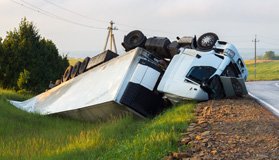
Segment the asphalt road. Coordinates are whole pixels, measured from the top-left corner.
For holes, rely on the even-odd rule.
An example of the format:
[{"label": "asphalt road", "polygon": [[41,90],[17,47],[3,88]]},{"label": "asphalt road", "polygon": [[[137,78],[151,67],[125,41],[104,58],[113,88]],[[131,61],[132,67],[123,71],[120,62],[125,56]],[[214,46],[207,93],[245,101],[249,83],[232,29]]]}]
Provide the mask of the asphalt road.
[{"label": "asphalt road", "polygon": [[255,98],[266,107],[279,117],[279,81],[258,81],[254,82],[246,82],[246,86],[250,95]]}]

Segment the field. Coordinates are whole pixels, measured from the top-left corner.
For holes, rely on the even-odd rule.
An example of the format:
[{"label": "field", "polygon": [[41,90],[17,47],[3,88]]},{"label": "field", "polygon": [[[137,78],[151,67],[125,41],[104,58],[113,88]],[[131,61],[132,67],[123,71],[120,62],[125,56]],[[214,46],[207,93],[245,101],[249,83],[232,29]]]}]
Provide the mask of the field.
[{"label": "field", "polygon": [[159,159],[168,153],[177,149],[177,142],[180,137],[180,133],[186,129],[188,124],[194,119],[193,110],[195,103],[191,102],[174,107],[153,119],[137,120],[129,116],[117,119],[116,118],[106,122],[92,123],[76,121],[57,117],[43,116],[24,112],[10,105],[6,98],[22,100],[31,97],[19,95],[13,91],[8,91],[0,89],[0,159],[78,159],[154,159]]},{"label": "field", "polygon": [[248,69],[249,74],[248,79],[248,81],[261,80],[279,80],[279,60],[271,60],[257,61],[256,72],[256,80],[254,77],[254,61],[252,60],[247,60],[249,61],[245,61],[246,65]]},{"label": "field", "polygon": [[77,61],[78,63],[78,61],[82,62],[84,60],[81,58],[68,58],[68,61],[70,65],[74,66]]}]

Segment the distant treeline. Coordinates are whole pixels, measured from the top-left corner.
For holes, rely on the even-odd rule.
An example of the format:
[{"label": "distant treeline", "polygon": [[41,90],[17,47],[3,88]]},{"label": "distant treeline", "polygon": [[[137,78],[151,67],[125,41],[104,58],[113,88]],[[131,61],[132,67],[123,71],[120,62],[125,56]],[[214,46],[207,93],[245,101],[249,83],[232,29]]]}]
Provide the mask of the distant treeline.
[{"label": "distant treeline", "polygon": [[273,51],[266,51],[263,56],[257,56],[257,59],[268,60],[279,60],[279,55],[275,54],[275,52]]},{"label": "distant treeline", "polygon": [[60,56],[57,49],[55,44],[51,41],[39,35],[38,29],[34,26],[32,22],[27,21],[26,18],[23,18],[19,25],[19,28],[12,31],[7,32],[7,35],[4,39],[0,38],[0,88],[8,88],[36,93],[44,91],[48,86],[50,81],[53,80],[59,79],[63,73],[66,67],[69,65],[68,61],[67,56]]}]

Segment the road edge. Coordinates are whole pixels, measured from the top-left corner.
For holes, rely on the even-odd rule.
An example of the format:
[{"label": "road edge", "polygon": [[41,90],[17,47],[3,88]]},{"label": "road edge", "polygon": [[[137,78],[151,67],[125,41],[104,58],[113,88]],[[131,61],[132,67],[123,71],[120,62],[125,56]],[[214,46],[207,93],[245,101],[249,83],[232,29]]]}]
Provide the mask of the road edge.
[{"label": "road edge", "polygon": [[279,110],[274,107],[268,103],[256,96],[249,92],[248,91],[249,96],[256,100],[256,101],[262,105],[270,111],[276,116],[279,118]]}]

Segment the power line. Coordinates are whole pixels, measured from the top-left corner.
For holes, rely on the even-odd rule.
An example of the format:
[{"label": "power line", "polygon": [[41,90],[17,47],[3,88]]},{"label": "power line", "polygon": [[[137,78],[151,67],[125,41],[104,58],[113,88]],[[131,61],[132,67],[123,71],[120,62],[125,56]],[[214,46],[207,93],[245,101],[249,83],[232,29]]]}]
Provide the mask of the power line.
[{"label": "power line", "polygon": [[[74,14],[78,16],[86,19],[100,22],[105,23],[107,23],[107,21],[94,18],[89,17],[85,15],[79,13],[69,9],[61,6],[55,3],[48,0],[42,0],[54,6],[56,6],[56,7],[68,12],[72,14]],[[127,24],[119,23],[114,23],[120,26],[122,26],[135,29],[148,30],[158,32],[164,33],[168,33],[175,34],[170,32],[164,31],[153,29],[147,28],[143,28],[135,26],[132,26]]]},{"label": "power line", "polygon": [[258,39],[257,41],[257,35],[255,35],[255,39],[251,41],[254,42],[254,77],[256,81],[256,46],[259,41]]},{"label": "power line", "polygon": [[[34,11],[45,15],[44,13],[40,12],[40,11],[35,9],[31,7],[25,6],[25,5],[14,0],[11,0],[12,2],[17,4],[21,6]],[[48,16],[48,15],[47,14],[47,16]]]},{"label": "power line", "polygon": [[23,3],[18,2],[14,0],[11,0],[12,2],[17,4],[23,7],[34,11],[49,17],[57,19],[61,21],[62,21],[73,24],[80,26],[89,28],[93,29],[106,30],[106,28],[97,27],[81,23],[70,20],[56,15],[52,13],[42,9],[34,5],[23,0],[20,1]]},{"label": "power line", "polygon": [[[24,0],[19,0],[23,3],[18,2],[14,0],[10,0],[15,3],[29,9],[42,14],[49,17],[53,18],[70,23],[88,28],[99,29],[105,30],[106,28],[97,27],[85,24],[84,24],[71,20],[65,18],[52,13],[42,9]],[[48,0],[43,0],[43,1],[63,10],[76,15],[85,19],[87,19],[93,21],[99,21],[97,22],[107,23],[107,21],[98,19],[94,19],[87,16],[74,11],[57,4]],[[155,32],[160,33],[175,34],[175,33],[159,30],[156,29],[144,28],[121,23],[114,23],[120,26],[124,26],[129,28],[136,29],[146,30]],[[125,31],[126,33],[129,32],[129,31],[121,29],[120,31],[124,32]],[[27,6],[28,5],[30,6]]]},{"label": "power line", "polygon": [[260,42],[267,45],[270,45],[279,47],[279,44],[272,43],[263,41]]},{"label": "power line", "polygon": [[174,33],[161,30],[155,29],[146,28],[134,26],[126,24],[120,23],[114,23],[120,26],[124,26],[130,28],[143,30],[147,30],[159,33],[170,34],[176,34],[178,33]]},{"label": "power line", "polygon": [[271,37],[267,36],[259,35],[261,37],[272,40],[277,41],[279,41],[279,38]]},{"label": "power line", "polygon": [[[47,3],[48,3],[54,6],[70,13],[76,15],[85,19],[96,21],[103,23],[107,23],[107,21],[93,18],[87,16],[79,13],[75,11],[69,9],[60,5],[58,5],[58,4],[48,0],[42,0],[45,1]],[[151,31],[164,33],[171,34],[175,34],[170,32],[160,30],[145,28],[134,26],[126,24],[120,23],[115,23],[116,25],[121,26],[122,26],[134,29],[148,30]],[[128,30],[127,32],[129,32]]]},{"label": "power line", "polygon": [[[58,5],[58,4],[48,0],[42,0],[45,1],[47,3],[48,3],[54,6],[70,13],[78,16],[88,20],[101,22],[102,23],[107,23],[107,21],[93,18],[87,16],[79,13],[79,12],[74,11],[60,5]],[[126,24],[122,23],[115,23],[116,25],[121,26],[122,26],[134,29],[147,30],[154,32],[162,33],[173,34],[177,34],[175,33],[169,32],[161,30],[146,28],[139,27]],[[127,32],[129,32],[128,30]]]},{"label": "power line", "polygon": [[73,24],[78,25],[89,28],[98,29],[107,29],[105,28],[97,27],[85,24],[84,24],[70,20],[56,15],[52,13],[42,9],[32,4],[27,2],[24,0],[19,0],[26,4],[30,6],[46,13],[52,16],[57,19],[68,22],[68,23],[72,23]]},{"label": "power line", "polygon": [[[81,14],[77,12],[64,7],[53,2],[48,0],[42,0],[54,6],[70,13],[86,19],[100,22],[105,23],[107,23],[107,21],[93,18],[91,18],[85,15]],[[135,29],[147,30],[157,32],[172,34],[175,34],[170,32],[154,29],[146,28],[145,28],[134,26],[126,24],[120,23],[114,23],[120,26],[122,26]]]},{"label": "power line", "polygon": [[91,18],[87,16],[74,11],[64,7],[53,2],[48,0],[42,0],[56,7],[68,12],[69,13],[76,15],[85,19],[96,21],[103,23],[107,23],[107,21],[93,18]]}]

